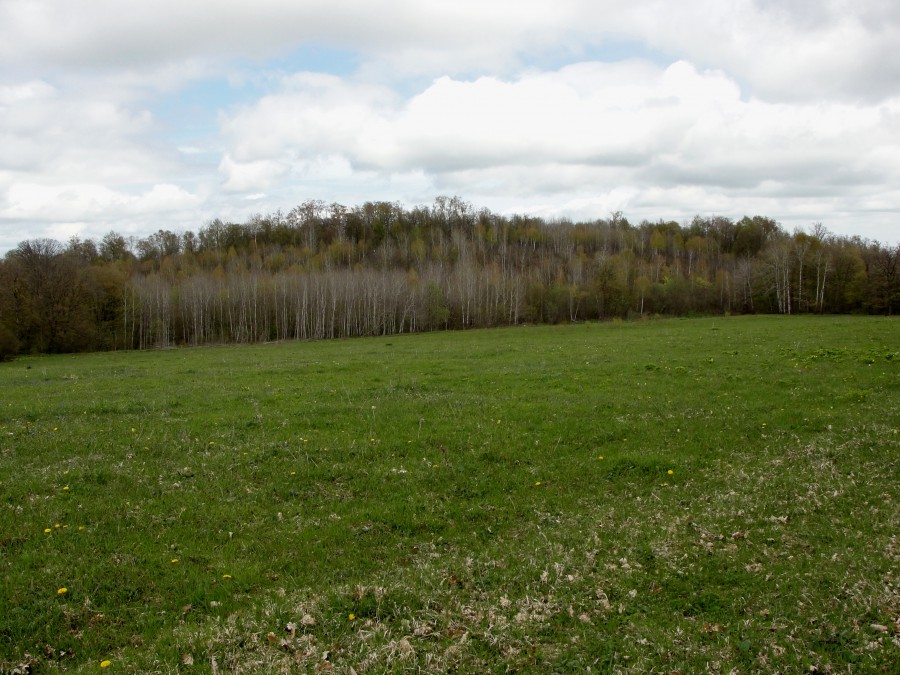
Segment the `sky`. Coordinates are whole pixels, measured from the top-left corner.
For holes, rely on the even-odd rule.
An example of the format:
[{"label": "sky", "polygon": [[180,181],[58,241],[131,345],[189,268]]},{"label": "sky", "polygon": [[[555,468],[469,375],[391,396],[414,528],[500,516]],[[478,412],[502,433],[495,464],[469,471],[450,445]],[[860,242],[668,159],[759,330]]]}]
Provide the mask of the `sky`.
[{"label": "sky", "polygon": [[196,231],[215,218],[237,222],[315,199],[352,206],[382,199],[413,207],[452,194],[495,212],[593,220],[620,210],[632,223],[662,219],[688,223],[696,216],[768,215],[790,232],[822,223],[829,232],[897,244],[900,236],[900,3],[894,0],[275,0],[0,0],[0,253],[36,237],[98,239],[110,231],[139,238],[160,230]]}]

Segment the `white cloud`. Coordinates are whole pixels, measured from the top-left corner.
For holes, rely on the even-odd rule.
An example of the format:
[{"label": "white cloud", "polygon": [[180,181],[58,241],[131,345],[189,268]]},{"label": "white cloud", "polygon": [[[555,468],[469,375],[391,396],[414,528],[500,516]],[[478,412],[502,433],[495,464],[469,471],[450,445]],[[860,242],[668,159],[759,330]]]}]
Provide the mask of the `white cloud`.
[{"label": "white cloud", "polygon": [[[231,177],[240,167],[257,177],[262,188],[282,172],[262,168],[304,163],[315,157],[344,157],[350,166],[385,172],[422,171],[439,177],[480,171],[495,175],[506,169],[526,167],[538,177],[544,166],[555,172],[569,166],[568,181],[592,183],[597,177],[592,167],[628,174],[635,180],[679,181],[679,175],[704,185],[752,188],[770,179],[859,183],[876,178],[859,159],[859,149],[900,143],[900,130],[883,106],[839,104],[773,104],[741,98],[737,84],[719,71],[700,72],[683,61],[662,70],[643,61],[612,64],[581,63],[554,72],[529,74],[508,82],[491,76],[469,82],[443,77],[406,101],[391,100],[376,89],[358,89],[338,78],[319,78],[305,83],[295,79],[283,94],[271,94],[223,123],[232,152],[224,169]],[[898,170],[888,153],[874,151],[883,171]],[[359,97],[348,98],[348,91],[358,91]]]},{"label": "white cloud", "polygon": [[9,85],[0,86],[0,111],[6,111],[9,106],[16,104],[20,104],[26,101],[37,99],[44,99],[52,96],[54,92],[54,88],[45,82],[38,80]]},{"label": "white cloud", "polygon": [[891,0],[778,1],[770,0],[693,0],[676,3],[653,0],[536,0],[529,2],[494,0],[419,1],[405,0],[261,0],[255,3],[222,0],[213,8],[198,0],[160,0],[131,2],[125,12],[117,0],[72,0],[64,3],[38,0],[0,4],[0,61],[17,67],[86,68],[139,72],[195,64],[222,58],[259,58],[281,53],[303,44],[322,44],[361,53],[369,73],[469,74],[488,71],[507,75],[536,57],[572,54],[622,39],[708,67],[725,68],[758,95],[788,99],[804,97],[882,97],[898,90],[900,61],[889,57],[900,40],[900,12]]},{"label": "white cloud", "polygon": [[[610,205],[651,218],[688,216],[702,211],[726,214],[765,213],[820,220],[811,204],[846,209],[865,192],[882,193],[900,180],[900,125],[896,124],[898,97],[881,104],[826,102],[796,103],[745,99],[736,80],[719,70],[701,71],[683,60],[662,69],[644,60],[613,63],[580,63],[551,72],[532,71],[513,79],[488,76],[469,81],[444,76],[403,100],[384,89],[334,77],[296,77],[257,103],[222,121],[229,147],[235,149],[225,173],[232,177],[245,170],[255,176],[254,189],[273,189],[283,172],[255,170],[272,164],[309,180],[312,166],[340,166],[343,183],[359,183],[361,170],[383,182],[391,176],[418,175],[418,189],[457,193],[479,203],[529,205],[540,214],[555,203],[561,214],[583,213],[583,204]],[[890,240],[890,226],[883,217],[876,236]]]},{"label": "white cloud", "polygon": [[[900,60],[891,57],[900,41],[900,5],[890,0],[687,0],[677,3],[654,0],[419,0],[223,0],[214,7],[198,0],[138,0],[124,9],[116,0],[6,0],[0,11],[0,251],[51,226],[95,236],[108,231],[200,226],[209,217],[243,218],[249,201],[259,208],[287,208],[309,197],[355,203],[369,199],[430,201],[436,193],[453,193],[496,209],[526,208],[545,215],[600,215],[620,209],[632,218],[676,217],[697,212],[763,213],[801,226],[806,217],[897,242],[900,202]],[[230,81],[241,96],[199,109],[185,105],[181,120],[154,114],[167,101],[208,96],[191,88],[211,78]],[[340,76],[314,71],[291,50],[317,45],[352,55],[356,72]]]},{"label": "white cloud", "polygon": [[32,218],[45,221],[66,221],[75,215],[80,219],[92,219],[98,216],[126,217],[149,213],[154,213],[162,217],[174,211],[195,207],[199,198],[174,185],[168,184],[155,184],[147,191],[137,194],[128,194],[113,190],[101,184],[87,183],[74,183],[50,186],[31,183],[14,183],[8,191],[8,207],[4,215],[12,219]]},{"label": "white cloud", "polygon": [[486,65],[484,59],[503,62],[520,50],[513,45],[527,40],[531,49],[550,43],[575,17],[579,3],[568,0],[537,0],[525,3],[508,0],[481,1],[345,0],[259,0],[251,4],[241,0],[222,0],[213,8],[198,0],[160,0],[131,2],[125,12],[117,0],[71,0],[62,4],[46,0],[0,5],[0,18],[6,29],[0,32],[0,58],[8,62],[109,67],[113,62],[133,69],[189,59],[198,54],[266,56],[308,41],[355,49],[405,69],[421,72],[422,67],[446,68],[451,53],[466,67]]},{"label": "white cloud", "polygon": [[235,161],[230,154],[225,154],[219,166],[220,171],[227,176],[223,186],[226,191],[242,193],[255,190],[269,186],[286,172],[286,166],[281,162],[269,160],[255,160],[240,162]]}]

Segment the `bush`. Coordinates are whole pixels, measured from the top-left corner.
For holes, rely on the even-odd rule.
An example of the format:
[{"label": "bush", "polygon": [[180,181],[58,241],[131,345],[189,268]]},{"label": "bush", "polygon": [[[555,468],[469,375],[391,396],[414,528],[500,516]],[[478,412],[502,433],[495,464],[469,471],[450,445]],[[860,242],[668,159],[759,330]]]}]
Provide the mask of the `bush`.
[{"label": "bush", "polygon": [[0,361],[4,361],[12,359],[19,352],[19,342],[15,335],[5,326],[0,323]]}]

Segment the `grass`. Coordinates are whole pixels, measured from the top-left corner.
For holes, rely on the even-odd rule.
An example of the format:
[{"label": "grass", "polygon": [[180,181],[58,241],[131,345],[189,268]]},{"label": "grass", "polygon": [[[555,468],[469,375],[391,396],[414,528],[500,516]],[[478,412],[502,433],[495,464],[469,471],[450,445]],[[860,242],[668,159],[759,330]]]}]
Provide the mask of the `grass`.
[{"label": "grass", "polygon": [[125,672],[520,672],[781,671],[892,672],[900,660],[900,322],[886,318],[738,317],[475,331],[322,342],[30,358],[0,365],[0,672]]}]

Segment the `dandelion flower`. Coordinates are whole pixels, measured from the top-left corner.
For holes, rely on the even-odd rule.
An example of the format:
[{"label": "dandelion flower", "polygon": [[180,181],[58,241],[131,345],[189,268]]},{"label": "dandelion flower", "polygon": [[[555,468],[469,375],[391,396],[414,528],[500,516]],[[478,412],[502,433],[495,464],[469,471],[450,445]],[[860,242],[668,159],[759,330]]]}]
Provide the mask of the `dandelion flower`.
[{"label": "dandelion flower", "polygon": [[53,526],[57,529],[59,529],[61,526],[61,524],[59,523],[57,523]]},{"label": "dandelion flower", "polygon": [[674,473],[675,472],[671,469],[670,468],[667,472],[668,475],[673,475]]},{"label": "dandelion flower", "polygon": [[69,486],[65,486],[61,489],[64,491],[69,491]]},{"label": "dandelion flower", "polygon": [[541,481],[537,481],[536,483],[535,481],[535,486],[539,486],[541,485]]},{"label": "dandelion flower", "polygon": [[600,455],[596,458],[599,460],[603,460],[604,458],[604,456],[602,455]]},{"label": "dandelion flower", "polygon": [[349,621],[354,621],[356,617],[355,618],[355,614],[351,613],[348,616]]},{"label": "dandelion flower", "polygon": [[109,660],[105,660],[100,662],[100,664],[99,664],[101,668],[106,668],[110,666],[111,665],[111,661]]},{"label": "dandelion flower", "polygon": [[52,529],[50,528],[45,528],[44,531],[44,533],[51,533],[52,531]]},{"label": "dandelion flower", "polygon": [[62,587],[57,590],[57,594],[59,595],[63,595],[67,593],[68,589],[66,587]]},{"label": "dandelion flower", "polygon": [[296,471],[291,471],[290,474],[291,476],[296,475]]},{"label": "dandelion flower", "polygon": [[137,432],[136,431],[136,430],[133,426],[131,429],[132,434],[133,433]]},{"label": "dandelion flower", "polygon": [[223,574],[221,578],[227,580],[232,578],[233,577],[229,574]]},{"label": "dandelion flower", "polygon": [[174,564],[178,563],[179,560],[177,558],[173,558],[172,560],[171,558],[171,563]]}]

